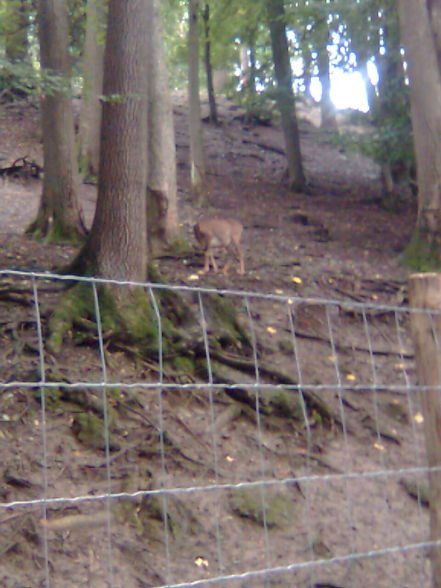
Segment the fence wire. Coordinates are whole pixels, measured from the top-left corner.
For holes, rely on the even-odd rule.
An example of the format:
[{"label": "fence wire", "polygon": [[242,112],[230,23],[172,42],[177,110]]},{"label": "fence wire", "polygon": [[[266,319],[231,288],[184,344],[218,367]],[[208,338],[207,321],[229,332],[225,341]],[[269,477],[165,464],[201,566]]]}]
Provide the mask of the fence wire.
[{"label": "fence wire", "polygon": [[[377,304],[149,283],[137,283],[5,270],[0,272],[0,336],[4,351],[0,366],[0,441],[3,459],[0,468],[0,586],[188,587],[327,586],[355,587],[430,586],[429,548],[439,543],[429,541],[427,475],[419,397],[425,391],[415,383],[409,314],[419,310]],[[148,358],[131,344],[114,340],[105,319],[103,283],[118,288],[143,288],[150,303],[158,345]],[[78,316],[63,332],[64,342],[54,351],[50,338],[57,319],[53,311],[66,300],[66,286],[76,282],[90,289],[93,317]],[[188,316],[182,321],[188,353],[174,354],[166,335],[170,321],[164,296],[181,296]],[[228,302],[236,315],[235,331],[215,313],[214,301]]]}]

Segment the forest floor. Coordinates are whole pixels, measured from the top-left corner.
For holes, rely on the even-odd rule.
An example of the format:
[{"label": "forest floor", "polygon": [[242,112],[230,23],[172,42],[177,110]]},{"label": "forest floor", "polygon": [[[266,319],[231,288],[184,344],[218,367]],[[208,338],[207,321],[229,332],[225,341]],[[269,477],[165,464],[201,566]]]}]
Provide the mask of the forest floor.
[{"label": "forest floor", "polygon": [[[269,412],[256,421],[249,405],[232,414],[230,397],[218,395],[212,405],[203,392],[167,390],[161,417],[156,396],[124,390],[112,406],[122,410],[112,433],[111,474],[113,491],[128,492],[165,486],[172,488],[314,475],[317,479],[268,489],[265,501],[281,500],[281,511],[265,521],[250,504],[257,497],[231,490],[176,495],[168,499],[169,534],[164,533],[159,502],[152,498],[121,500],[113,509],[111,554],[98,508],[93,504],[51,505],[48,515],[59,523],[44,525],[36,508],[0,511],[0,585],[10,588],[43,586],[46,560],[53,586],[107,586],[107,561],[112,558],[114,585],[131,588],[164,585],[315,560],[321,565],[267,576],[220,582],[218,586],[331,586],[343,588],[429,586],[428,555],[421,550],[398,551],[359,559],[352,556],[427,540],[427,513],[409,494],[409,480],[403,482],[400,469],[422,466],[421,433],[414,421],[418,404],[405,390],[415,374],[407,318],[375,304],[402,308],[407,300],[407,273],[398,257],[410,238],[415,220],[415,207],[409,204],[394,212],[380,207],[381,185],[378,166],[366,157],[337,148],[313,123],[313,111],[302,111],[301,140],[309,194],[290,194],[284,182],[283,139],[280,128],[241,122],[240,111],[227,102],[219,104],[221,126],[203,125],[208,169],[209,209],[195,210],[189,199],[188,132],[184,97],[175,96],[175,119],[182,233],[191,245],[188,253],[155,260],[168,284],[210,287],[281,296],[281,301],[263,297],[249,299],[261,362],[283,373],[292,373],[306,385],[314,386],[334,417],[328,424],[312,416],[307,428],[301,419]],[[74,433],[79,406],[55,404],[50,406],[46,426],[46,481],[42,483],[42,462],[34,448],[41,438],[38,397],[19,387],[6,390],[0,397],[0,493],[2,503],[41,498],[45,484],[51,497],[102,494],[107,488],[104,453]],[[51,271],[71,260],[76,248],[35,241],[23,233],[37,212],[42,181],[20,178],[4,180],[0,187],[0,269]],[[1,381],[33,381],[39,364],[33,308],[18,279],[7,277],[0,285]],[[203,255],[193,249],[192,225],[201,215],[231,216],[243,221],[246,273],[199,275]],[[0,105],[0,168],[25,155],[42,165],[38,110],[25,104]],[[100,361],[95,345],[75,345],[73,337],[56,356],[46,354],[47,379],[100,382]],[[121,349],[106,348],[110,381],[136,382],[155,379],[154,369]],[[299,349],[285,350],[290,334],[284,296],[292,297],[297,309]],[[83,184],[81,201],[88,224],[92,221],[97,187]],[[42,314],[45,326],[60,293],[41,286]],[[339,355],[337,379],[359,383],[359,388],[336,394],[335,350]],[[369,478],[323,477],[332,474],[379,471],[397,473]],[[156,440],[159,423],[168,438],[165,459]],[[210,410],[215,410],[216,440],[210,436]],[[42,558],[41,537],[48,536],[48,558]],[[335,341],[330,334],[329,319],[335,323]],[[311,425],[313,442],[306,434]]]}]

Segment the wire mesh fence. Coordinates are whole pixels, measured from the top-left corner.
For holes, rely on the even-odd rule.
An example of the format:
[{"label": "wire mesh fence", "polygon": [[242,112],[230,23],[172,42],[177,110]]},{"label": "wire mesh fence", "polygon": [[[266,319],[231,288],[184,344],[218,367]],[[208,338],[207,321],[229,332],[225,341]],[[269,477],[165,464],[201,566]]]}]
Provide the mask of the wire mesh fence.
[{"label": "wire mesh fence", "polygon": [[[430,586],[428,493],[422,417],[414,370],[409,308],[364,303],[158,284],[136,284],[49,274],[0,271],[0,335],[2,343],[0,394],[0,538],[0,584],[6,586],[183,587],[326,586],[353,587]],[[103,283],[119,289],[143,288],[152,310],[156,345],[149,353],[113,334],[105,318]],[[74,317],[54,342],[54,326],[61,318],[53,311],[67,301],[66,285],[81,283],[89,292],[93,310],[90,317],[69,305]],[[170,295],[181,302],[185,316],[170,330]]]}]

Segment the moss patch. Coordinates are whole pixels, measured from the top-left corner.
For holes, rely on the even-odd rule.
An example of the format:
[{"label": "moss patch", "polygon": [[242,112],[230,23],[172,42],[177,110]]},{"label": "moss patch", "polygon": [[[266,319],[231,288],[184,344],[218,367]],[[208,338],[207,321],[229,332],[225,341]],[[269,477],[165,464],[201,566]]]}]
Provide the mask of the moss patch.
[{"label": "moss patch", "polygon": [[266,524],[268,528],[283,527],[292,523],[296,520],[295,506],[291,497],[285,492],[278,490],[262,487],[264,488],[252,488],[235,490],[231,493],[230,502],[233,512],[242,518],[246,518],[261,526]]},{"label": "moss patch", "polygon": [[402,260],[404,265],[409,268],[416,271],[432,271],[441,269],[441,247],[435,243],[430,242],[418,233],[415,233],[411,241],[402,254]]}]

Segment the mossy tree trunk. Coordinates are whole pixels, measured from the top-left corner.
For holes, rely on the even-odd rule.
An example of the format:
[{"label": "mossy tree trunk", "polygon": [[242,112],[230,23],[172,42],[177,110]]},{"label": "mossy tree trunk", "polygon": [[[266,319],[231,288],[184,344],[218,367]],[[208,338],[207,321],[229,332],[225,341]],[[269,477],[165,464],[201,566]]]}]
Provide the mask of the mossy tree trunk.
[{"label": "mossy tree trunk", "polygon": [[70,57],[68,51],[68,31],[67,8],[64,0],[40,0],[38,6],[38,16],[41,66],[44,74],[55,74],[54,82],[55,88],[50,91],[46,88],[41,100],[41,119],[43,138],[44,174],[43,188],[37,217],[26,230],[29,233],[55,240],[60,239],[74,240],[83,237],[86,233],[78,201],[79,187],[79,178],[74,135],[74,126],[70,85]]}]

